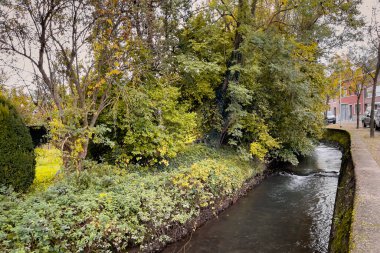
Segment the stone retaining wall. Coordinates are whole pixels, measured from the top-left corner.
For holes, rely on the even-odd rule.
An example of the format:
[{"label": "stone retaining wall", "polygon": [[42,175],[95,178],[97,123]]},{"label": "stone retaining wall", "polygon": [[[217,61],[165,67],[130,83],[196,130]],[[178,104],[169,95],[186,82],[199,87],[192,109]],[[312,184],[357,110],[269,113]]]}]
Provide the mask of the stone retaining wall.
[{"label": "stone retaining wall", "polygon": [[323,141],[331,142],[341,148],[343,153],[341,167],[339,176],[338,187],[336,195],[334,211],[329,244],[329,252],[348,252],[350,245],[350,235],[352,220],[352,215],[354,198],[355,188],[354,170],[350,147],[351,146],[349,134],[344,131],[333,129],[326,130]]},{"label": "stone retaining wall", "polygon": [[344,150],[341,172],[338,187],[329,252],[335,252],[374,253],[380,252],[380,168],[361,139],[362,137],[354,131],[334,129],[328,129],[325,138],[327,140],[340,143]]}]

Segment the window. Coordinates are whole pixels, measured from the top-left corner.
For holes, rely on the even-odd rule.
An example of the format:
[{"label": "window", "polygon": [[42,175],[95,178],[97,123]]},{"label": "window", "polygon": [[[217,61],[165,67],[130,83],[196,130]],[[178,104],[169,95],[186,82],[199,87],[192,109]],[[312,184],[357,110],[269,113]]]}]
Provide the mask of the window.
[{"label": "window", "polygon": [[366,97],[368,98],[372,98],[372,90],[368,89],[366,91]]},{"label": "window", "polygon": [[348,91],[345,87],[342,91],[342,97],[347,97],[348,95]]},{"label": "window", "polygon": [[[366,96],[367,98],[371,98],[372,96],[372,87],[370,87],[366,89]],[[380,96],[380,86],[378,86],[380,85],[376,86],[376,96]]]}]

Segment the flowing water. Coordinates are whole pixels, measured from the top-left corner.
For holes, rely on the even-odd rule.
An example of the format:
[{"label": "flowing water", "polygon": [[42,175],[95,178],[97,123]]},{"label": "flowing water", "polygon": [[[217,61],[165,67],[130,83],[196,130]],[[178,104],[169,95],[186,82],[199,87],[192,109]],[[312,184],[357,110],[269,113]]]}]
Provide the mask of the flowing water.
[{"label": "flowing water", "polygon": [[164,253],[175,252],[187,252],[191,253],[210,252],[255,252],[295,253],[302,252],[327,252],[339,172],[342,154],[338,149],[322,145],[317,146],[312,156],[304,158],[297,167],[292,168],[290,172],[284,172],[271,176],[250,192],[236,204],[221,214],[215,219],[208,222],[188,238],[165,249]]}]

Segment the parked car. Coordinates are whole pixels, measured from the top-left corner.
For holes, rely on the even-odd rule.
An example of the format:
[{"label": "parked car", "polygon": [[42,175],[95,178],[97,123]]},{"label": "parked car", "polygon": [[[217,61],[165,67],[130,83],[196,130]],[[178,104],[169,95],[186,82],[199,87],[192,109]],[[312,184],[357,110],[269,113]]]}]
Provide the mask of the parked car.
[{"label": "parked car", "polygon": [[368,109],[366,110],[363,117],[362,118],[362,123],[364,128],[365,128],[370,125],[370,113],[371,109],[370,108],[366,108]]},{"label": "parked car", "polygon": [[[371,108],[367,109],[363,118],[362,119],[363,126],[364,128],[368,126],[370,126],[370,118]],[[380,110],[375,110],[374,113],[375,129],[380,129]]]},{"label": "parked car", "polygon": [[375,129],[378,130],[380,129],[380,110],[376,110],[378,111],[375,111],[374,119],[375,123]]},{"label": "parked car", "polygon": [[327,111],[326,115],[326,119],[327,123],[331,123],[336,124],[336,117],[332,111]]}]

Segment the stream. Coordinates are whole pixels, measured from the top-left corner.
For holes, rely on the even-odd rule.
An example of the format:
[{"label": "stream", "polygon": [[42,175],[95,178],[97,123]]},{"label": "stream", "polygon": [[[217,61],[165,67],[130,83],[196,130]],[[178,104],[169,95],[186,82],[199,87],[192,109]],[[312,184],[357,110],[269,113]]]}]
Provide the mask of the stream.
[{"label": "stream", "polygon": [[315,149],[312,155],[303,159],[298,165],[285,172],[279,172],[265,180],[234,205],[219,215],[219,217],[208,222],[189,237],[177,243],[168,246],[163,252],[167,253],[174,252],[186,252],[191,253],[208,252],[212,253],[221,252],[263,252],[290,253],[324,252],[328,251],[329,238],[342,154],[339,149],[320,144]]}]

